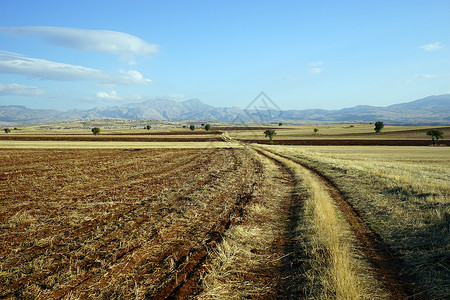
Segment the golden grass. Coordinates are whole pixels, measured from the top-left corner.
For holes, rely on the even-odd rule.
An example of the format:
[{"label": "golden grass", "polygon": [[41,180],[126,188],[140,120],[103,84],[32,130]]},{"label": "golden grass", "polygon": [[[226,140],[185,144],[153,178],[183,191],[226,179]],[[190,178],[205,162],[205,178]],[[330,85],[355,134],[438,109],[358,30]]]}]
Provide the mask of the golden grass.
[{"label": "golden grass", "polygon": [[242,299],[253,298],[268,299],[276,297],[277,288],[281,279],[279,274],[282,260],[285,254],[280,239],[285,235],[286,217],[283,212],[283,203],[290,200],[290,190],[278,181],[283,175],[280,170],[271,160],[258,156],[263,168],[261,181],[256,188],[252,198],[252,203],[248,206],[242,223],[231,227],[226,233],[222,241],[212,252],[208,270],[203,277],[203,290],[198,299]]},{"label": "golden grass", "polygon": [[289,160],[269,152],[264,152],[268,155],[281,162],[295,174],[298,184],[297,189],[306,195],[304,210],[304,218],[299,227],[298,232],[303,234],[298,238],[302,239],[309,257],[310,268],[305,275],[307,279],[306,285],[307,299],[381,299],[387,295],[380,287],[367,261],[360,257],[356,251],[358,244],[340,213],[323,183],[307,169]]},{"label": "golden grass", "polygon": [[450,226],[450,147],[351,147],[339,146],[289,147],[266,146],[294,158],[319,170],[331,178],[349,198],[351,203],[364,217],[367,224],[382,237],[383,241],[404,261],[409,274],[416,278],[419,284],[418,289],[431,298],[444,298],[450,294],[450,285],[447,265],[450,261]]},{"label": "golden grass", "polygon": [[[306,139],[415,139],[432,140],[426,134],[426,130],[430,130],[436,128],[431,126],[385,126],[380,134],[375,134],[374,125],[368,124],[356,124],[351,126],[346,124],[339,124],[337,125],[295,126],[284,126],[280,127],[276,126],[271,127],[276,130],[277,134],[274,140],[281,139],[285,140]],[[237,139],[254,139],[265,140],[263,130],[246,130],[245,131],[233,130],[229,131],[230,136]],[[450,136],[450,126],[440,130],[444,132],[444,138]],[[314,133],[314,128],[320,129],[317,133]]]}]

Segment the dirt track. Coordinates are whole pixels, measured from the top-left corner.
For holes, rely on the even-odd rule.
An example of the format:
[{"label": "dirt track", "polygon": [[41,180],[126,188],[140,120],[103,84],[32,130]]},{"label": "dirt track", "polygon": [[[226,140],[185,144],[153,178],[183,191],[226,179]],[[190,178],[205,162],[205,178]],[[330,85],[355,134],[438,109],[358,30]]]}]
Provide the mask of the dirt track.
[{"label": "dirt track", "polygon": [[[300,163],[288,157],[275,154],[275,160],[277,155],[278,156],[291,161],[302,166],[312,172],[319,181],[326,186],[330,195],[345,216],[345,217],[361,246],[360,248],[364,254],[365,257],[372,265],[377,274],[378,280],[382,283],[393,299],[426,299],[417,287],[414,279],[408,276],[401,262],[375,232],[373,232],[365,222],[363,216],[359,212],[355,210],[335,184],[325,175],[318,171]],[[267,155],[263,152],[259,151],[263,155]]]}]

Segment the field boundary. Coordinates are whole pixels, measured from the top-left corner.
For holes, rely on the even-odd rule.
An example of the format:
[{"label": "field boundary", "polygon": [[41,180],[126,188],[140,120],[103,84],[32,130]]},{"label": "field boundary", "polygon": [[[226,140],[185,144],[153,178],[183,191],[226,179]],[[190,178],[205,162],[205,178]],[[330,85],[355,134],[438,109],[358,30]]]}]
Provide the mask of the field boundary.
[{"label": "field boundary", "polygon": [[[272,143],[267,140],[253,140],[241,139],[243,140],[235,139],[246,143],[280,145],[305,146],[432,146],[431,140],[403,140],[373,139],[307,139],[289,140],[277,139],[275,138]],[[450,146],[450,141],[443,140],[439,140],[437,146]]]}]

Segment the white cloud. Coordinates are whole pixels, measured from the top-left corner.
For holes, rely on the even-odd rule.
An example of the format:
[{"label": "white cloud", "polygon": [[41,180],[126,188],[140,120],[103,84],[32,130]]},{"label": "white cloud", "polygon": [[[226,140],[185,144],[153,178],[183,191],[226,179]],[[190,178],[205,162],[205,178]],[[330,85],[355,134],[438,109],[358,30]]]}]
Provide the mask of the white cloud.
[{"label": "white cloud", "polygon": [[445,47],[445,46],[440,44],[440,42],[436,42],[431,44],[426,44],[419,47],[425,51],[435,51]]},{"label": "white cloud", "polygon": [[114,90],[109,93],[107,92],[97,92],[96,97],[105,100],[121,100],[121,97],[118,96],[115,90]]},{"label": "white cloud", "polygon": [[323,65],[323,62],[321,61],[317,61],[315,62],[311,62],[307,64],[307,66],[312,67],[319,67]]},{"label": "white cloud", "polygon": [[314,74],[318,74],[322,72],[323,70],[323,68],[311,68],[310,70],[309,68],[309,73]]},{"label": "white cloud", "polygon": [[35,96],[44,95],[45,91],[36,87],[32,86],[28,86],[20,84],[0,84],[0,96],[9,95],[18,95],[31,96]]},{"label": "white cloud", "polygon": [[324,63],[321,61],[317,61],[315,62],[311,62],[306,65],[309,67],[310,67],[308,71],[312,74],[317,74],[321,73],[324,69],[321,67]]},{"label": "white cloud", "polygon": [[416,74],[414,75],[413,75],[412,79],[415,80],[430,79],[438,77],[436,76],[438,75],[430,74]]},{"label": "white cloud", "polygon": [[395,83],[400,84],[410,84],[419,81],[424,80],[428,80],[436,78],[440,78],[444,77],[442,75],[430,74],[415,74],[406,80],[400,80]]},{"label": "white cloud", "polygon": [[119,81],[123,84],[128,85],[136,85],[134,84],[141,85],[148,85],[152,83],[151,79],[144,78],[142,74],[136,70],[132,70],[128,71],[120,70],[119,72],[123,74],[124,74]]},{"label": "white cloud", "polygon": [[62,81],[71,80],[105,80],[107,76],[102,71],[90,68],[45,60],[44,59],[30,58],[23,56],[16,55],[8,53],[0,53],[0,73],[18,74],[43,79],[49,79]]},{"label": "white cloud", "polygon": [[36,78],[63,81],[97,81],[104,84],[123,85],[150,85],[152,81],[143,77],[140,72],[132,70],[127,72],[120,71],[124,76],[107,73],[100,70],[86,67],[62,63],[41,59],[31,58],[8,52],[0,52],[0,73],[15,74],[23,75]]},{"label": "white cloud", "polygon": [[29,26],[27,27],[0,27],[0,33],[21,37],[26,36],[35,36],[42,39],[48,43],[55,45],[79,50],[92,51],[97,51],[110,54],[119,55],[121,59],[133,64],[135,63],[135,57],[140,56],[147,57],[159,51],[159,45],[151,44],[135,36],[120,32],[103,30],[91,30],[62,27],[40,26]]}]

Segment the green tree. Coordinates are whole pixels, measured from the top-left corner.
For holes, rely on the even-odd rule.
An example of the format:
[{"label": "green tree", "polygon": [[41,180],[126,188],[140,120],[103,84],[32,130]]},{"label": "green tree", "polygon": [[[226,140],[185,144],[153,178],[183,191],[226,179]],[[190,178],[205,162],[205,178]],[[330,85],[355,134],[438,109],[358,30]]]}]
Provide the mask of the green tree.
[{"label": "green tree", "polygon": [[315,132],[316,134],[320,131],[319,130],[318,128],[314,128],[313,132],[314,130],[314,134]]},{"label": "green tree", "polygon": [[206,124],[205,126],[205,130],[208,131],[211,129],[211,125],[210,124]]},{"label": "green tree", "polygon": [[190,125],[190,127],[189,127],[191,131],[194,131],[195,129],[195,125]]},{"label": "green tree", "polygon": [[273,138],[276,134],[276,131],[273,129],[268,129],[264,131],[265,137],[268,137],[271,144],[273,142]]},{"label": "green tree", "polygon": [[4,132],[6,133],[10,133],[11,131],[12,130],[8,128],[4,128]]},{"label": "green tree", "polygon": [[374,129],[376,133],[382,132],[381,131],[384,127],[384,123],[381,121],[377,121],[375,124],[375,125]]},{"label": "green tree", "polygon": [[431,130],[427,132],[427,135],[432,137],[432,142],[434,146],[437,144],[438,139],[443,139],[443,132],[442,132],[438,130]]},{"label": "green tree", "polygon": [[145,129],[150,130],[151,129],[151,125],[147,125],[145,128]]},{"label": "green tree", "polygon": [[101,129],[97,127],[93,127],[91,131],[92,131],[94,135],[96,135],[100,133]]},{"label": "green tree", "polygon": [[284,124],[282,123],[277,124],[280,126],[281,126]]}]

